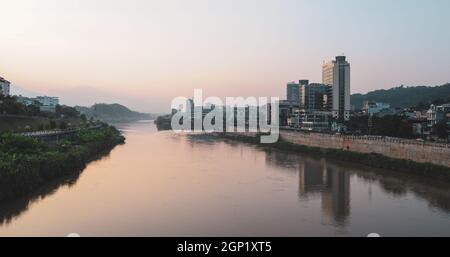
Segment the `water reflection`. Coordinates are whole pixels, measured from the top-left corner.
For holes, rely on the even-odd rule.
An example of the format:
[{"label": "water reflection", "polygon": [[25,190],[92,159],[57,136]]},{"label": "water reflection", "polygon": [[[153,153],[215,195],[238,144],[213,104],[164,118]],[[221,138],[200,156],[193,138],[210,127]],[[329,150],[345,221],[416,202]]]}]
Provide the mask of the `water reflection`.
[{"label": "water reflection", "polygon": [[[266,165],[276,167],[279,172],[284,171],[297,173],[299,182],[298,191],[298,196],[301,201],[306,202],[316,199],[320,199],[321,203],[322,216],[327,219],[327,222],[337,226],[345,227],[350,221],[351,215],[351,179],[356,178],[368,184],[367,189],[368,198],[371,199],[372,195],[372,187],[381,188],[383,192],[395,198],[405,197],[409,193],[420,199],[424,200],[428,203],[429,207],[446,214],[450,214],[450,184],[426,178],[396,173],[393,171],[379,170],[355,165],[348,163],[344,163],[306,155],[298,154],[266,147],[256,147],[250,144],[244,144],[264,152],[265,156]],[[195,136],[190,138],[190,144],[198,144],[212,146],[217,139],[208,136]],[[230,146],[237,148],[243,144],[237,141],[229,140],[221,140]],[[356,193],[366,193],[357,191]]]},{"label": "water reflection", "polygon": [[298,192],[299,200],[306,201],[320,197],[321,201],[323,215],[330,219],[332,223],[339,225],[344,226],[348,220],[350,213],[350,174],[346,169],[333,165],[329,165],[325,159],[316,159],[271,149],[266,151],[266,160],[268,165],[275,165],[290,170],[298,172],[299,187]]},{"label": "water reflection", "polygon": [[45,198],[53,194],[61,187],[65,186],[70,187],[74,185],[80,176],[80,172],[78,172],[67,177],[55,180],[49,183],[32,193],[22,197],[8,201],[4,202],[0,205],[0,226],[6,225],[14,220],[15,217],[19,216],[28,210],[31,205],[36,202],[40,201]]},{"label": "water reflection", "polygon": [[429,206],[447,214],[450,214],[450,184],[445,182],[415,177],[411,177],[404,175],[394,174],[388,175],[384,172],[379,170],[375,172],[357,170],[353,170],[355,175],[359,178],[371,183],[378,183],[383,190],[385,192],[395,197],[401,197],[405,196],[409,193],[413,193],[417,197],[421,199],[426,200]]},{"label": "water reflection", "polygon": [[[10,200],[5,201],[0,204],[0,227],[7,225],[12,222],[18,217],[23,214],[29,210],[30,206],[51,196],[57,192],[59,188],[66,187],[70,188],[74,186],[82,174],[82,170],[69,175],[65,176],[61,178],[55,179],[47,183],[38,189],[32,192],[21,197]],[[107,159],[110,155],[106,153],[97,158],[93,162],[99,161],[103,159]]]},{"label": "water reflection", "polygon": [[434,180],[402,174],[397,174],[392,171],[387,171],[371,169],[367,167],[358,167],[347,164],[328,161],[324,158],[315,158],[272,149],[265,149],[266,155],[266,161],[268,165],[274,165],[289,170],[298,172],[299,186],[298,195],[300,200],[307,201],[320,197],[322,206],[322,214],[332,219],[336,225],[345,226],[349,220],[351,213],[351,185],[350,181],[353,176],[369,184],[368,190],[369,198],[371,193],[371,185],[378,185],[384,192],[396,198],[403,197],[410,193],[414,194],[415,196],[428,202],[429,206],[450,215],[450,184]]},{"label": "water reflection", "polygon": [[397,174],[391,171],[376,170],[317,156],[295,153],[207,136],[196,136],[188,137],[167,132],[158,133],[153,125],[139,124],[135,125],[122,125],[127,137],[126,145],[117,147],[111,154],[111,158],[89,165],[84,172],[52,183],[32,195],[7,203],[0,204],[0,235],[65,235],[75,231],[83,235],[164,236],[320,236],[341,235],[364,236],[372,232],[378,232],[384,235],[450,235],[450,188],[448,183]]}]

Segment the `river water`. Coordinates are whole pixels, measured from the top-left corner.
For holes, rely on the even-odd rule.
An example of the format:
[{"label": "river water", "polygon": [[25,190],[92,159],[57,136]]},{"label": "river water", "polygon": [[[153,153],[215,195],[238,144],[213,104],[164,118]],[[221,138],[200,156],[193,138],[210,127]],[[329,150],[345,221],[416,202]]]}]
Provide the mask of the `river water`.
[{"label": "river water", "polygon": [[158,132],[153,124],[145,122],[120,126],[127,139],[126,144],[117,147],[108,155],[89,164],[83,172],[48,184],[38,191],[25,197],[0,204],[0,236],[63,236],[75,232],[83,236],[365,236],[372,232],[384,236],[450,236],[450,185],[436,181],[396,174],[389,171],[381,171],[317,157],[262,148],[244,143],[205,136],[188,136],[176,135],[171,132]]}]

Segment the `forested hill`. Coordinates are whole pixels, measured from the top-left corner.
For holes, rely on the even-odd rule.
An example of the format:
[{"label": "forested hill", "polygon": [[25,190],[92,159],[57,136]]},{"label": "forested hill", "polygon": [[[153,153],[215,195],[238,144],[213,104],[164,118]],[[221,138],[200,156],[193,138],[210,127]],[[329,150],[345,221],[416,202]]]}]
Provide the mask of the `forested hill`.
[{"label": "forested hill", "polygon": [[448,83],[441,86],[429,87],[425,86],[407,87],[402,86],[385,90],[378,90],[370,92],[366,94],[355,94],[351,95],[351,104],[355,106],[356,109],[361,109],[363,102],[367,100],[372,101],[388,103],[393,107],[399,107],[403,108],[415,106],[428,106],[433,103],[441,104],[444,103],[450,103],[450,84]]},{"label": "forested hill", "polygon": [[85,114],[89,120],[92,116],[92,118],[108,122],[124,122],[141,120],[152,119],[156,118],[152,114],[135,112],[124,106],[119,104],[95,104],[94,106],[88,107],[77,106],[75,107],[81,114]]}]

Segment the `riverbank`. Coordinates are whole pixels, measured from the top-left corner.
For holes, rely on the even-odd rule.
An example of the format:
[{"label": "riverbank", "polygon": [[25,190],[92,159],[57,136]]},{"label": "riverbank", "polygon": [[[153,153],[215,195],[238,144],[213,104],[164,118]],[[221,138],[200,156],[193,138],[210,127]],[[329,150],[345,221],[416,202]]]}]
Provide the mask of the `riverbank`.
[{"label": "riverbank", "polygon": [[105,125],[95,129],[85,129],[77,132],[74,138],[55,145],[50,145],[36,139],[26,137],[17,135],[7,134],[0,135],[0,202],[9,199],[21,196],[34,190],[54,179],[80,171],[91,161],[95,159],[101,154],[109,151],[117,145],[124,143],[125,139],[118,130],[111,126]]},{"label": "riverbank", "polygon": [[323,156],[335,160],[349,162],[375,168],[389,170],[393,172],[397,172],[441,180],[443,181],[450,182],[450,168],[445,166],[438,165],[430,163],[420,163],[405,159],[398,159],[390,158],[381,154],[375,153],[361,153],[345,150],[325,148],[315,147],[291,143],[281,139],[277,143],[271,144],[260,144],[260,135],[255,136],[232,133],[234,134],[227,133],[229,134],[216,133],[215,135],[220,137],[258,145],[261,147],[269,147],[292,152],[299,152],[319,156]]}]

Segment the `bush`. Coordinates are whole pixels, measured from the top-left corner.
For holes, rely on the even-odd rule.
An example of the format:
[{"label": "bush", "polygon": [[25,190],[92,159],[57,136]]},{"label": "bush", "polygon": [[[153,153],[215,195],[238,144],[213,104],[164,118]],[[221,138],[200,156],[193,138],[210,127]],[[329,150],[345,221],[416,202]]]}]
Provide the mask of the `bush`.
[{"label": "bush", "polygon": [[110,149],[116,145],[124,142],[124,137],[113,127],[104,126],[96,129],[86,129],[78,132],[74,139],[65,141],[58,145],[50,146],[42,142],[35,139],[10,134],[0,136],[0,201],[26,194],[50,180],[82,170],[87,163],[103,152]]}]

